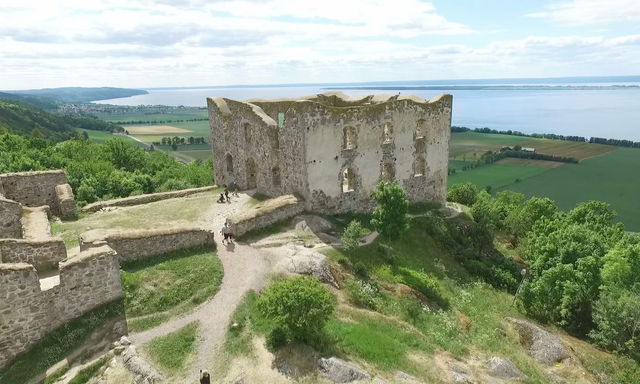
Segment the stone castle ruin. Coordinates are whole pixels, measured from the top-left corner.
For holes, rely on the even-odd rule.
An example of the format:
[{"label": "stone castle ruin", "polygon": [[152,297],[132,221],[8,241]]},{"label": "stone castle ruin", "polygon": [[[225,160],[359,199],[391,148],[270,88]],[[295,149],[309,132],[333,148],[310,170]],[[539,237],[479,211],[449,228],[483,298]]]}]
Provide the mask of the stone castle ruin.
[{"label": "stone castle ruin", "polygon": [[[123,292],[120,276],[120,262],[157,256],[173,250],[189,248],[213,243],[213,233],[209,230],[192,226],[185,226],[132,231],[124,233],[91,231],[80,235],[80,249],[68,252],[61,237],[52,236],[49,221],[50,215],[67,218],[76,216],[76,206],[72,190],[67,181],[64,171],[52,171],[0,174],[0,370],[4,369],[20,354],[28,350],[48,333],[68,322],[101,305],[122,298]],[[119,332],[126,333],[126,325]]]},{"label": "stone castle ruin", "polygon": [[207,98],[213,146],[215,177],[217,185],[236,183],[242,189],[252,189],[269,196],[296,194],[304,199],[306,210],[330,213],[367,210],[372,207],[371,194],[380,181],[396,181],[403,187],[411,201],[445,201],[447,184],[447,163],[451,121],[452,95],[443,95],[427,101],[418,97],[399,95],[394,96],[376,95],[353,99],[339,93],[327,93],[299,99],[253,100],[242,102],[224,98]]}]

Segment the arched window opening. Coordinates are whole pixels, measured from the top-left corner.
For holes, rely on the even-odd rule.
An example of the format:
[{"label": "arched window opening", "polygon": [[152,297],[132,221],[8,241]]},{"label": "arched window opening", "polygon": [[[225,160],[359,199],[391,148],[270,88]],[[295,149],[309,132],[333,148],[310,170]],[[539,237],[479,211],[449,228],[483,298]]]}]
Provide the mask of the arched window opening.
[{"label": "arched window opening", "polygon": [[247,189],[252,189],[256,188],[257,184],[257,172],[258,174],[256,162],[251,158],[250,157],[247,161],[246,166],[246,171]]},{"label": "arched window opening", "polygon": [[347,126],[349,127],[344,127],[343,132],[343,149],[347,150],[356,148],[357,144],[356,130],[355,127],[353,127]]},{"label": "arched window opening", "polygon": [[416,157],[415,164],[415,169],[414,176],[419,177],[417,176],[422,176],[426,174],[426,162],[423,156],[421,155],[420,155]]},{"label": "arched window opening", "polygon": [[395,167],[393,163],[385,162],[387,163],[383,163],[382,167],[381,176],[382,181],[391,182],[395,181]]},{"label": "arched window opening", "polygon": [[233,173],[233,159],[231,155],[229,154],[228,153],[225,157],[226,166],[226,170],[229,174]]},{"label": "arched window opening", "polygon": [[272,168],[272,181],[274,186],[277,187],[281,186],[281,179],[279,167],[275,166],[277,167]]},{"label": "arched window opening", "polygon": [[245,123],[243,124],[243,128],[245,140],[248,144],[251,140],[251,127],[249,123]]},{"label": "arched window opening", "polygon": [[424,138],[426,137],[427,131],[427,121],[424,119],[419,119],[417,123],[416,130],[416,137],[417,139]]},{"label": "arched window opening", "polygon": [[342,187],[343,193],[348,192],[354,191],[355,189],[355,172],[350,168],[348,168],[343,171],[342,178]]},{"label": "arched window opening", "polygon": [[388,144],[392,142],[393,140],[393,129],[391,125],[387,123],[385,123],[383,129],[383,144]]}]

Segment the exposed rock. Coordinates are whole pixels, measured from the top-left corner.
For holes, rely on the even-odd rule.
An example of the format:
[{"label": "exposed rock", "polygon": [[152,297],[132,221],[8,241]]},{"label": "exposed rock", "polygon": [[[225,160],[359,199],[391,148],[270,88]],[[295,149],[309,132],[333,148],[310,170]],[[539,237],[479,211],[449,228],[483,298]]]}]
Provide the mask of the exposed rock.
[{"label": "exposed rock", "polygon": [[288,256],[282,259],[282,260],[275,269],[289,273],[305,275],[310,275],[323,282],[339,288],[338,284],[326,262],[326,256],[310,249],[294,245],[286,246]]},{"label": "exposed rock", "polygon": [[120,345],[124,346],[128,346],[131,345],[131,341],[129,340],[127,336],[122,336],[120,339]]},{"label": "exposed rock", "polygon": [[325,377],[331,381],[337,383],[346,383],[361,380],[370,380],[371,376],[361,368],[351,363],[335,357],[332,357],[327,359],[323,358],[318,360],[319,372]]},{"label": "exposed rock", "polygon": [[513,324],[519,335],[520,342],[524,347],[528,349],[529,354],[538,362],[546,364],[553,364],[570,357],[569,353],[565,348],[562,343],[557,337],[540,327],[527,321],[513,318],[506,318],[507,321]]},{"label": "exposed rock", "polygon": [[414,377],[402,371],[398,371],[395,375],[395,379],[396,381],[406,383],[417,384],[421,383],[421,381]]},{"label": "exposed rock", "polygon": [[373,384],[389,384],[386,381],[379,377],[374,377],[372,381]]},{"label": "exposed rock", "polygon": [[121,346],[116,346],[114,349],[114,354],[117,355],[121,355],[124,351],[126,348],[126,347],[119,345]]},{"label": "exposed rock", "polygon": [[453,383],[468,384],[474,384],[476,383],[472,378],[467,369],[463,366],[459,364],[452,362],[447,363],[449,374]]},{"label": "exposed rock", "polygon": [[486,366],[489,374],[494,377],[508,379],[525,379],[526,377],[511,361],[505,358],[497,357],[493,357],[487,361]]},{"label": "exposed rock", "polygon": [[301,231],[311,232],[316,233],[329,231],[332,227],[332,224],[327,220],[319,216],[313,215],[302,215],[294,218],[295,224],[295,229]]},{"label": "exposed rock", "polygon": [[132,374],[134,374],[136,383],[152,384],[161,382],[163,379],[162,375],[144,359],[138,355],[135,346],[131,345],[124,350],[122,357],[124,365]]},{"label": "exposed rock", "polygon": [[127,334],[127,328],[126,321],[122,320],[123,321],[118,321],[114,324],[112,329],[114,338],[118,338]]},{"label": "exposed rock", "polygon": [[316,371],[319,354],[312,348],[304,344],[290,344],[280,349],[274,354],[273,367],[286,376],[295,379],[310,375]]}]

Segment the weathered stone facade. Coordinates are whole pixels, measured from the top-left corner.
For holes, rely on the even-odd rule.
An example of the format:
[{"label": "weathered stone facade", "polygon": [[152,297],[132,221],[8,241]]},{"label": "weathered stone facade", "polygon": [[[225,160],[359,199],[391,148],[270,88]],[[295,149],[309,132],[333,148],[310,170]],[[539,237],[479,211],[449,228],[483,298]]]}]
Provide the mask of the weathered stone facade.
[{"label": "weathered stone facade", "polygon": [[65,245],[61,238],[49,238],[51,239],[37,240],[9,239],[4,239],[0,240],[0,263],[25,263],[33,265],[38,272],[50,270],[58,268],[58,263],[67,257]]},{"label": "weathered stone facade", "polygon": [[35,207],[48,205],[54,215],[65,218],[75,216],[76,212],[76,207],[75,202],[71,188],[68,184],[64,171],[60,170],[54,170],[50,171],[43,171],[0,174],[0,191],[3,191],[4,198],[15,201],[27,207]]},{"label": "weathered stone facade", "polygon": [[22,208],[20,204],[11,200],[3,199],[0,195],[0,239],[5,238],[22,238],[22,229],[20,221]]},{"label": "weathered stone facade", "polygon": [[238,214],[231,216],[227,220],[231,226],[232,233],[236,236],[240,236],[250,231],[266,227],[275,223],[295,216],[303,212],[305,208],[304,202],[299,200],[296,196],[290,195],[285,195],[276,198],[267,200]]},{"label": "weathered stone facade", "polygon": [[0,263],[0,370],[10,362],[19,354],[27,350],[47,333],[101,304],[123,297],[118,262],[114,251],[107,246],[87,250],[74,257],[60,263],[60,284],[42,292],[40,285],[38,273],[33,265],[25,263]]},{"label": "weathered stone facade", "polygon": [[182,226],[123,232],[114,232],[93,230],[80,235],[80,249],[83,250],[98,246],[107,245],[116,251],[120,261],[138,260],[160,255],[179,250],[214,244],[214,235],[212,231],[195,226]]},{"label": "weathered stone facade", "polygon": [[396,181],[403,187],[411,201],[442,201],[446,200],[448,147],[450,135],[452,96],[444,95],[428,101],[414,96],[391,96],[379,95],[353,99],[335,93],[318,95],[297,100],[252,100],[241,102],[223,98],[208,98],[208,104],[213,146],[214,167],[217,184],[229,184],[234,181],[243,189],[253,189],[270,196],[294,193],[304,198],[307,210],[327,212],[362,211],[372,208],[371,194],[380,180]]}]

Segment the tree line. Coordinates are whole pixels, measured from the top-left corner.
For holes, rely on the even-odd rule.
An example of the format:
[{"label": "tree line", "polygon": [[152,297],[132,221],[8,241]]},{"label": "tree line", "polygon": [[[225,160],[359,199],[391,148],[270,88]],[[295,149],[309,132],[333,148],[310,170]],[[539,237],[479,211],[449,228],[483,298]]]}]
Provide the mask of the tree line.
[{"label": "tree line", "polygon": [[509,191],[499,192],[495,198],[470,183],[453,185],[448,191],[448,200],[458,202],[470,206],[472,215],[480,231],[487,239],[485,248],[490,249],[495,234],[507,237],[525,260],[526,274],[517,300],[525,313],[541,321],[555,324],[578,336],[590,338],[597,345],[628,354],[636,359],[640,358],[640,272],[640,234],[624,232],[624,225],[615,220],[616,214],[607,203],[595,201],[581,203],[569,211],[560,211],[553,201],[547,198],[532,197],[527,200],[522,194]]},{"label": "tree line", "polygon": [[178,123],[187,122],[204,121],[208,121],[208,117],[203,118],[182,119],[168,120],[136,120],[116,121],[115,124],[125,125],[142,124],[155,124]]},{"label": "tree line", "polygon": [[183,145],[187,144],[191,145],[198,144],[207,144],[206,138],[202,137],[195,137],[191,136],[187,138],[174,136],[175,137],[162,137],[161,141],[152,143],[155,145]]},{"label": "tree line", "polygon": [[187,164],[180,163],[166,153],[159,151],[144,151],[129,141],[121,138],[111,138],[104,144],[95,144],[88,140],[77,138],[57,143],[38,137],[24,137],[4,133],[0,138],[0,173],[57,169],[65,169],[70,183],[74,191],[77,201],[81,205],[104,199],[124,197],[133,195],[212,185],[212,160],[205,162],[197,161]]}]

